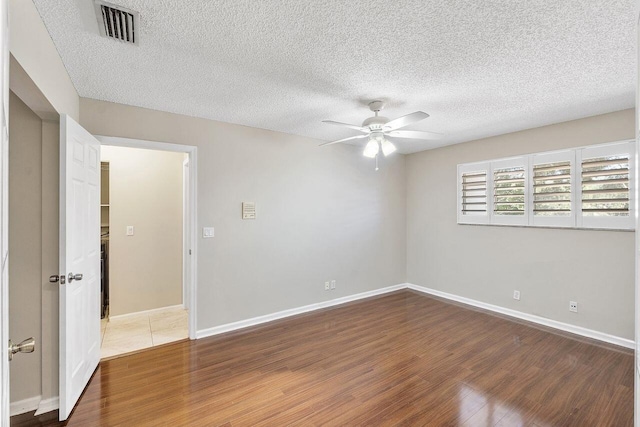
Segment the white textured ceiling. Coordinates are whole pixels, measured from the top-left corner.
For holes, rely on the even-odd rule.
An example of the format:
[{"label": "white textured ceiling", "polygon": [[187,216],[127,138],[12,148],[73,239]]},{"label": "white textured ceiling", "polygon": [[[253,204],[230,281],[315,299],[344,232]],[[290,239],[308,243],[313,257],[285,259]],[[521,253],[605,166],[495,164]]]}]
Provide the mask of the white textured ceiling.
[{"label": "white textured ceiling", "polygon": [[371,115],[365,104],[374,99],[389,100],[384,115],[392,119],[420,109],[432,116],[411,128],[445,133],[442,141],[399,141],[400,151],[406,153],[633,107],[635,99],[634,0],[367,0],[238,0],[218,1],[196,0],[111,0],[116,4],[141,12],[140,46],[133,46],[100,37],[91,0],[34,0],[80,96],[330,140],[355,135],[351,131],[323,124],[322,119],[358,124]]}]

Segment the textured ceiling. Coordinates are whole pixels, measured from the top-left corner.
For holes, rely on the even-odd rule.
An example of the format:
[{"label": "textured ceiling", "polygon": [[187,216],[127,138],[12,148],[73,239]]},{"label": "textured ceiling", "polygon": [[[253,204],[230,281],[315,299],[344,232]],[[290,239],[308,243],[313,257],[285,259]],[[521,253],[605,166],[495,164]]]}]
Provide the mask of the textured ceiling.
[{"label": "textured ceiling", "polygon": [[352,136],[353,132],[321,123],[325,119],[358,124],[371,115],[365,104],[374,99],[389,100],[383,115],[392,119],[420,109],[432,116],[411,128],[445,133],[442,141],[397,141],[401,152],[406,153],[633,107],[635,82],[634,0],[367,0],[238,0],[218,1],[196,0],[112,0],[117,4],[141,12],[140,46],[130,46],[99,36],[92,0],[34,0],[80,96],[329,140]]}]

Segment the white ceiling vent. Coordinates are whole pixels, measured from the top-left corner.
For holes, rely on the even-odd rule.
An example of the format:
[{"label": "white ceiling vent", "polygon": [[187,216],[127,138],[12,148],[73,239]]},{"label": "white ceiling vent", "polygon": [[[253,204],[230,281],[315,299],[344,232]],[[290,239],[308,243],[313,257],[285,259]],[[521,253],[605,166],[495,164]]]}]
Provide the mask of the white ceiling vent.
[{"label": "white ceiling vent", "polygon": [[122,41],[126,43],[138,44],[139,13],[101,0],[94,0],[95,9],[98,22],[99,31],[102,36]]}]

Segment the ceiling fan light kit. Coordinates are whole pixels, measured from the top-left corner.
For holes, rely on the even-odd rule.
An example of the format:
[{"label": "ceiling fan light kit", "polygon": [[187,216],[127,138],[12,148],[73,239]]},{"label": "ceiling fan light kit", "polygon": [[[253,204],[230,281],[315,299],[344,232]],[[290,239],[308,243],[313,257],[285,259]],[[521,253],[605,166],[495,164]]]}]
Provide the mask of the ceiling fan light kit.
[{"label": "ceiling fan light kit", "polygon": [[381,148],[384,155],[385,156],[387,156],[391,154],[397,150],[396,146],[384,138],[381,143]]},{"label": "ceiling fan light kit", "polygon": [[419,111],[415,112],[390,121],[387,117],[379,116],[379,112],[384,108],[384,101],[375,100],[369,103],[370,110],[374,112],[374,116],[365,119],[361,126],[353,125],[332,121],[322,121],[325,123],[344,127],[362,132],[365,135],[360,135],[346,138],[321,144],[321,146],[330,145],[369,137],[363,153],[365,157],[376,159],[376,170],[378,170],[378,155],[381,150],[385,157],[398,150],[396,146],[385,137],[389,136],[407,139],[438,139],[442,135],[433,132],[417,131],[400,131],[399,129],[410,125],[427,118],[429,114]]},{"label": "ceiling fan light kit", "polygon": [[374,140],[375,139],[370,139],[366,145],[363,154],[366,157],[370,158],[374,158],[378,155],[379,149],[378,141]]}]

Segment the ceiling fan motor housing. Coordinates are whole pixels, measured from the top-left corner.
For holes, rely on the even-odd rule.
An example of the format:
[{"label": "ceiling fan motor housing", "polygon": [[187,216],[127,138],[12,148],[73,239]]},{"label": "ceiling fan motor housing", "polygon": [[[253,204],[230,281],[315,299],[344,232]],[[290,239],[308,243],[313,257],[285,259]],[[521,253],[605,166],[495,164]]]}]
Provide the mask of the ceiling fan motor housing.
[{"label": "ceiling fan motor housing", "polygon": [[363,122],[362,127],[368,127],[371,131],[382,130],[383,126],[390,120],[388,118],[381,116],[376,116],[368,118]]},{"label": "ceiling fan motor housing", "polygon": [[362,127],[368,127],[371,132],[380,131],[383,127],[389,120],[388,118],[377,115],[385,106],[383,101],[378,100],[374,100],[368,104],[371,111],[375,112],[375,116],[368,118],[363,122]]}]

